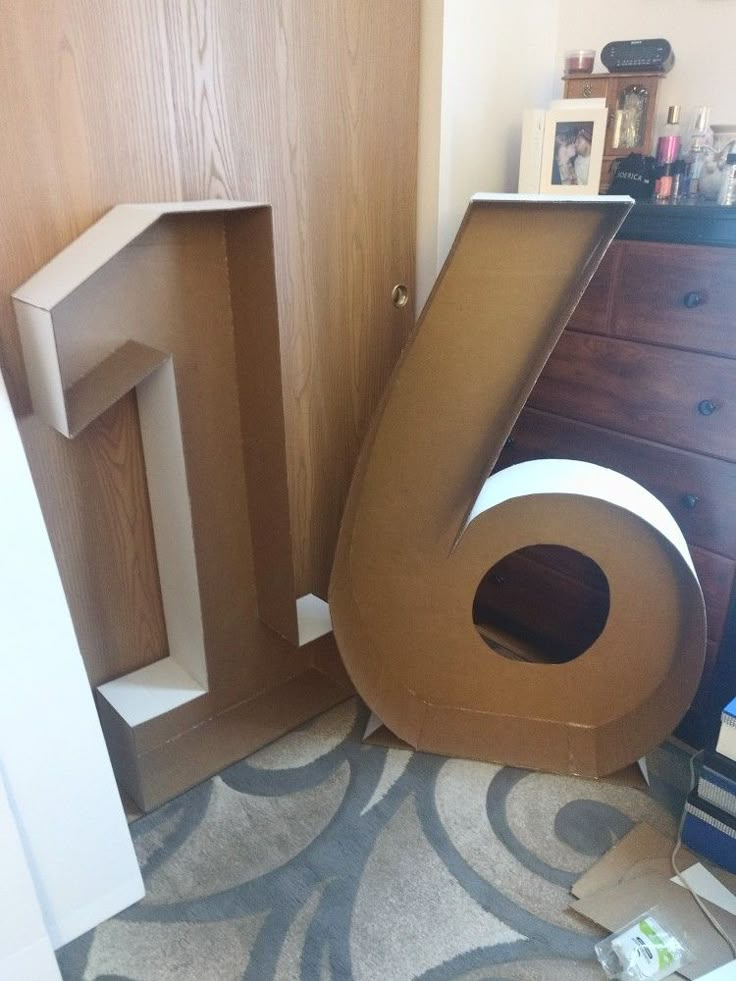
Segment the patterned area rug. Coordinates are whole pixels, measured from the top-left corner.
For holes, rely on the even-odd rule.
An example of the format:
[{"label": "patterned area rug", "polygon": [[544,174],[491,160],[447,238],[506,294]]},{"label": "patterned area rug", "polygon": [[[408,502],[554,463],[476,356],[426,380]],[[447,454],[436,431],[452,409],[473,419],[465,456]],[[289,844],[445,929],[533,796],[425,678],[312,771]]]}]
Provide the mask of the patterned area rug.
[{"label": "patterned area rug", "polygon": [[605,977],[593,958],[597,928],[567,909],[571,883],[640,819],[671,833],[686,790],[687,762],[683,752],[667,743],[648,758],[652,787],[648,792],[612,783],[567,778],[362,744],[366,711],[352,699],[133,824],[132,833],[148,891],[145,900],[57,952],[65,981],[261,981],[299,979],[322,981],[431,981],[497,979],[586,981]]}]

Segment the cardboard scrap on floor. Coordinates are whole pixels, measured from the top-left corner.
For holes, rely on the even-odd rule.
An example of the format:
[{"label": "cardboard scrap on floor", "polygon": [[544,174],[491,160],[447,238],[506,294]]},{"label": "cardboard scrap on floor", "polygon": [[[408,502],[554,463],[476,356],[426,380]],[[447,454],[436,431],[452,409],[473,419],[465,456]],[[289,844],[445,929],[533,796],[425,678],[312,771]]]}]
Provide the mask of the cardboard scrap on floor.
[{"label": "cardboard scrap on floor", "polygon": [[[732,960],[732,955],[726,943],[708,921],[686,888],[672,881],[673,872],[670,860],[675,841],[663,835],[647,824],[640,823],[574,884],[571,891],[576,901],[571,904],[572,909],[608,930],[616,931],[645,911],[655,906],[665,906],[669,916],[682,927],[683,937],[696,958],[679,972],[686,978],[697,979]],[[736,916],[714,903],[703,900],[731,939],[736,943]],[[708,864],[708,869],[721,885],[732,893],[736,893],[736,876]],[[685,870],[698,863],[698,859],[683,847],[677,857],[678,868]],[[698,877],[707,890],[707,877],[700,873]]]},{"label": "cardboard scrap on floor", "polygon": [[736,976],[736,960],[733,960],[702,977],[697,981],[732,981]]}]

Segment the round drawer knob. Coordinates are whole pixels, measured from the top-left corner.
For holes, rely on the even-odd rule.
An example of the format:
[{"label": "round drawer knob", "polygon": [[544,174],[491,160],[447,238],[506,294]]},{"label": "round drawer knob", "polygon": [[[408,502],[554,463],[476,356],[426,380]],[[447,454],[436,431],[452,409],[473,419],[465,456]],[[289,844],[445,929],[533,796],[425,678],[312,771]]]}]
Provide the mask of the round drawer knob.
[{"label": "round drawer knob", "polygon": [[682,495],[681,502],[684,508],[690,511],[694,510],[698,503],[699,499],[697,495],[691,493],[687,493]]},{"label": "round drawer knob", "polygon": [[705,302],[705,294],[699,291],[691,291],[686,293],[683,299],[683,305],[689,309],[694,309],[701,305]]},{"label": "round drawer knob", "polygon": [[704,416],[709,416],[718,410],[718,405],[713,401],[709,399],[702,399],[697,405],[697,409],[698,413]]}]

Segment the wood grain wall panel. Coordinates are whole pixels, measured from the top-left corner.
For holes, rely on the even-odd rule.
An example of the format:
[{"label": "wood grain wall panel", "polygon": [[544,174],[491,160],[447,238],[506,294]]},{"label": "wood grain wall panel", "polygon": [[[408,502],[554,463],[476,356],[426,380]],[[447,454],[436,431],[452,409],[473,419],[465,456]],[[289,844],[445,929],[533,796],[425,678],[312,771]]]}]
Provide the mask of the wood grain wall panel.
[{"label": "wood grain wall panel", "polygon": [[158,659],[167,646],[155,560],[153,536],[134,394],[118,402],[88,429],[84,436],[70,442],[31,415],[20,419],[20,428],[81,649],[91,683],[95,685]]},{"label": "wood grain wall panel", "polygon": [[135,403],[131,396],[73,444],[64,443],[33,420],[8,293],[113,205],[120,202],[225,197],[270,202],[273,206],[281,328],[291,517],[295,540],[294,571],[298,593],[325,592],[343,503],[363,433],[413,320],[411,304],[399,311],[390,303],[391,288],[403,280],[413,293],[419,5],[412,0],[102,0],[39,0],[31,4],[4,4],[0,49],[4,151],[0,158],[3,236],[0,242],[0,362],[16,411],[92,682],[97,683],[166,655],[165,639]]}]

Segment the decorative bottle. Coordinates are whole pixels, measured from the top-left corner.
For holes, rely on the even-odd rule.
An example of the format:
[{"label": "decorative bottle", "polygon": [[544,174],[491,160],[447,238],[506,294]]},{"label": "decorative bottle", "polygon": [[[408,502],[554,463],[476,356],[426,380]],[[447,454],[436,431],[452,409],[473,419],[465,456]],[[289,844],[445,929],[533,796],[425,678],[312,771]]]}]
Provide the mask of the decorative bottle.
[{"label": "decorative bottle", "polygon": [[722,172],[722,181],[720,187],[718,198],[718,204],[724,206],[732,206],[736,205],[736,153],[728,153]]},{"label": "decorative bottle", "polygon": [[673,166],[679,155],[681,143],[679,131],[680,106],[669,106],[667,124],[663,133],[658,139],[656,157],[657,173],[654,195],[656,201],[662,203],[669,203],[672,195],[673,171]]},{"label": "decorative bottle", "polygon": [[705,155],[708,138],[710,107],[706,106],[698,106],[695,111],[693,123],[690,133],[688,149],[685,156],[686,163],[685,182],[686,196],[691,201],[697,200],[701,194],[700,181],[705,161]]}]

